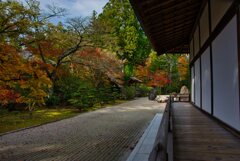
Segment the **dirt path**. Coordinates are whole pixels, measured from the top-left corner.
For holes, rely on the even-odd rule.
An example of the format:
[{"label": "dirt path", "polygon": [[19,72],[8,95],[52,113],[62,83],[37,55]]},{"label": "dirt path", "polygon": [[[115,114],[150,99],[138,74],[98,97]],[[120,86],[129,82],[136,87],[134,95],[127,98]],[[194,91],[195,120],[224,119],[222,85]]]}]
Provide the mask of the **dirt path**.
[{"label": "dirt path", "polygon": [[132,148],[140,137],[151,120],[157,112],[161,112],[164,108],[164,104],[160,104],[155,101],[148,101],[147,98],[142,98],[131,101],[121,104],[91,112],[82,114],[78,116],[68,119],[21,131],[5,135],[0,137],[0,160],[3,161],[78,161],[116,161],[125,160]]}]

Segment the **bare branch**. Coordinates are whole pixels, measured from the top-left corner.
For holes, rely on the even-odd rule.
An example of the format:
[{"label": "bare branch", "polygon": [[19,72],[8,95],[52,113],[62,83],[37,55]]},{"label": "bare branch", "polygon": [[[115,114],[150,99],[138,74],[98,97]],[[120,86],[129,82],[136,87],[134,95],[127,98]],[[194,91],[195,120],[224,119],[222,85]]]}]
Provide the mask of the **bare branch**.
[{"label": "bare branch", "polygon": [[[44,54],[42,50],[41,46],[39,43],[38,47],[42,61],[46,64],[47,63],[45,59]],[[49,78],[51,79],[51,75],[52,75],[47,68],[45,70]]]},{"label": "bare branch", "polygon": [[74,31],[75,32],[76,32],[80,35],[84,34],[85,30],[86,32],[87,27],[89,24],[89,20],[88,18],[76,17],[77,18],[68,19],[66,22],[68,26],[69,29]]},{"label": "bare branch", "polygon": [[49,12],[43,15],[43,17],[42,21],[49,19],[53,17],[60,17],[68,15],[66,13],[66,9],[64,8],[58,7],[53,3],[52,5],[48,5],[46,6],[49,11]]}]

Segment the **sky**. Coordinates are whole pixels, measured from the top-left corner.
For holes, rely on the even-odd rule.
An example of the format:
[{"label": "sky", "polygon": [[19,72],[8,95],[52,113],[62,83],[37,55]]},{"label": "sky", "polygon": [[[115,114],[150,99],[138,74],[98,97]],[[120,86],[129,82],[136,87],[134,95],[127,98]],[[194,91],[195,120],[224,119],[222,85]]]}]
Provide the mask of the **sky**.
[{"label": "sky", "polygon": [[[102,11],[102,9],[108,1],[109,0],[38,0],[40,3],[40,7],[42,10],[46,10],[46,6],[48,5],[52,5],[53,4],[59,7],[64,8],[67,10],[67,14],[66,16],[59,19],[60,18],[55,18],[51,20],[53,23],[57,23],[59,21],[65,21],[67,17],[77,17],[81,16],[82,17],[91,16],[93,10],[97,11],[97,13],[101,13]],[[25,1],[23,0],[19,0],[23,2]]]}]

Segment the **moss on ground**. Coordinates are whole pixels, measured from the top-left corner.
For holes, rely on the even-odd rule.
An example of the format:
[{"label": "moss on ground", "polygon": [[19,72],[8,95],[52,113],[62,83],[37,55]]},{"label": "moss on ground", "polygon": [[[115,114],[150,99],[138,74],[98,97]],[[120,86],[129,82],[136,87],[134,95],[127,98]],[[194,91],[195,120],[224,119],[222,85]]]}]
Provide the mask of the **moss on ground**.
[{"label": "moss on ground", "polygon": [[41,109],[34,111],[32,117],[30,117],[29,112],[25,111],[15,111],[9,112],[2,110],[0,112],[0,133],[3,133],[11,131],[36,125],[38,125],[50,122],[67,118],[75,116],[79,114],[80,113],[79,110],[75,109]]},{"label": "moss on ground", "polygon": [[81,111],[77,109],[73,108],[71,108],[55,107],[54,109],[44,108],[38,109],[33,112],[32,117],[30,117],[30,115],[28,111],[15,111],[9,112],[5,109],[0,109],[0,134],[3,133],[23,128],[31,127],[32,126],[44,124],[46,123],[64,119],[72,117],[77,115],[81,113],[81,112],[92,111],[97,110],[97,109],[112,105],[114,105],[119,104],[127,101],[117,100],[116,102],[109,104],[103,105],[105,106],[95,105],[94,107],[87,109],[89,110]]}]

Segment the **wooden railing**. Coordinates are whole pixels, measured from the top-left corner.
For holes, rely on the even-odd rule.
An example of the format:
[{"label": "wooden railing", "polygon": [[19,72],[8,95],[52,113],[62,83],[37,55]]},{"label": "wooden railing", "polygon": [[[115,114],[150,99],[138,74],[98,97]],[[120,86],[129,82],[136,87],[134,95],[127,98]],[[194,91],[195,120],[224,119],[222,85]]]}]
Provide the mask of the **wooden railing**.
[{"label": "wooden railing", "polygon": [[172,157],[173,153],[172,138],[172,124],[171,105],[172,98],[170,96],[167,103],[163,116],[158,132],[157,137],[155,142],[154,147],[149,157],[149,161],[170,161]]},{"label": "wooden railing", "polygon": [[173,102],[189,102],[190,100],[190,95],[188,94],[177,94],[175,95],[171,95],[172,101]]}]

